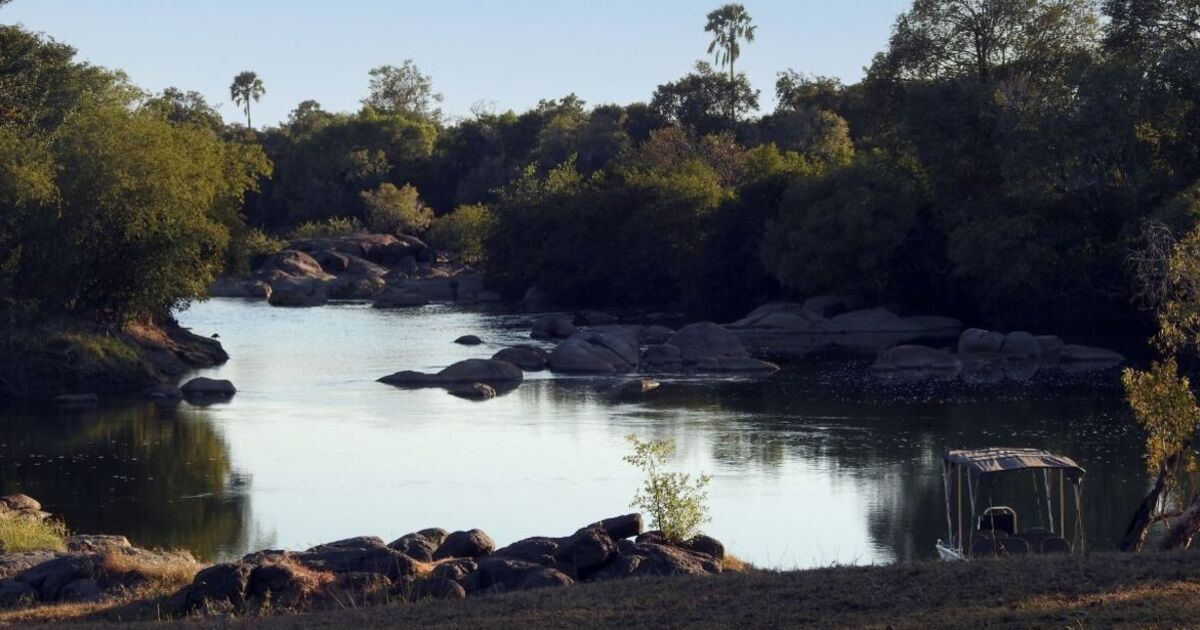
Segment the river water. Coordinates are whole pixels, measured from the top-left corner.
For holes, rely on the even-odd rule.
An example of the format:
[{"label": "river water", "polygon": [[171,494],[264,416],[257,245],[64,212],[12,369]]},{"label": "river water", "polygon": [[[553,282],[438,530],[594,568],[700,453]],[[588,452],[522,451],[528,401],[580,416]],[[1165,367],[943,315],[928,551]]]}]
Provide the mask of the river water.
[{"label": "river water", "polygon": [[[538,372],[509,394],[483,403],[460,400],[440,390],[398,390],[374,381],[401,369],[435,370],[460,359],[489,356],[504,345],[528,342],[529,315],[483,314],[439,306],[385,312],[354,304],[285,310],[254,302],[211,300],[181,313],[180,321],[200,334],[218,333],[232,360],[202,375],[231,379],[240,391],[228,404],[160,408],[141,402],[80,413],[0,412],[0,491],[29,493],[81,533],[126,533],[136,544],[189,549],[206,559],[222,559],[260,548],[296,548],[369,533],[388,539],[426,527],[485,529],[501,544],[532,535],[562,535],[601,518],[628,512],[640,475],[624,461],[628,434],[676,441],[675,470],[711,474],[709,534],[721,539],[732,553],[763,567],[791,568],[932,558],[934,542],[945,536],[940,457],[947,448],[1030,445],[1071,455],[1086,468],[1084,521],[1090,549],[1111,549],[1146,486],[1139,434],[1123,406],[1114,372],[1052,379],[1035,385],[919,386],[879,383],[856,361],[828,360],[788,364],[781,373],[766,379],[662,378],[659,390],[633,394],[624,378],[566,378]],[[462,334],[478,334],[488,345],[469,349],[451,342]]]}]

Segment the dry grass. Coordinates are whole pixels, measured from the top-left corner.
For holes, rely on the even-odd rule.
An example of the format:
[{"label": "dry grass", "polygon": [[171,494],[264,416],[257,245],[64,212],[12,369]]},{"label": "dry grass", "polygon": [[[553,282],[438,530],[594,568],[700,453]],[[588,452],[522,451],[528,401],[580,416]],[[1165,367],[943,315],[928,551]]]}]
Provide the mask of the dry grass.
[{"label": "dry grass", "polygon": [[[846,567],[794,572],[753,571],[708,578],[671,578],[621,581],[476,598],[458,602],[435,601],[294,615],[229,619],[189,619],[162,625],[204,628],[231,625],[250,628],[379,628],[400,626],[429,628],[674,627],[852,627],[856,628],[1009,627],[1105,628],[1112,627],[1194,627],[1200,617],[1200,553],[1127,555],[1103,554],[1077,558],[1038,557],[953,564],[924,563],[877,567]],[[74,618],[89,618],[95,627],[116,627],[98,619],[118,619],[111,610],[101,614],[83,612]],[[144,616],[120,616],[124,619],[157,620],[152,611],[143,609]]]},{"label": "dry grass", "polygon": [[65,549],[66,528],[62,523],[50,520],[42,521],[18,517],[0,516],[0,551],[13,552],[19,552],[41,550],[48,550],[59,551]]},{"label": "dry grass", "polygon": [[177,589],[191,583],[197,573],[202,567],[189,552],[174,552],[152,557],[135,554],[127,554],[118,549],[104,552],[97,567],[97,572],[100,577],[115,582],[135,580],[152,587],[166,589]]}]

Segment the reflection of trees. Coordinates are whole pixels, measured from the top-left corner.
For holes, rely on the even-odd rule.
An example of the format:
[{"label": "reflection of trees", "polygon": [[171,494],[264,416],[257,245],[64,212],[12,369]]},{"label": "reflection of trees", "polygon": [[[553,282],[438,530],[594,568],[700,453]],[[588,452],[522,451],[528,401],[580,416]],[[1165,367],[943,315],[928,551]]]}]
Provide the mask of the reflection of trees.
[{"label": "reflection of trees", "polygon": [[[990,446],[1033,446],[1070,455],[1089,470],[1084,486],[1084,521],[1090,549],[1113,548],[1125,525],[1125,519],[1144,493],[1145,477],[1141,456],[1141,440],[1128,417],[1118,390],[1082,385],[1059,384],[1046,388],[1028,385],[952,392],[893,390],[878,396],[860,383],[831,382],[819,374],[790,371],[771,379],[675,384],[642,399],[646,414],[706,414],[713,457],[727,465],[772,467],[787,459],[817,462],[856,484],[867,500],[869,541],[887,555],[902,560],[933,556],[933,542],[946,534],[940,460],[944,450]],[[1031,519],[1036,507],[1030,504],[1027,509]]]},{"label": "reflection of trees", "polygon": [[39,499],[49,511],[62,516],[72,530],[87,533],[117,533],[127,535],[135,544],[188,549],[200,556],[211,558],[229,550],[241,550],[249,544],[247,500],[239,488],[249,483],[232,468],[227,445],[211,423],[170,410],[144,405],[65,417],[8,414],[0,424],[0,492],[21,492]]}]

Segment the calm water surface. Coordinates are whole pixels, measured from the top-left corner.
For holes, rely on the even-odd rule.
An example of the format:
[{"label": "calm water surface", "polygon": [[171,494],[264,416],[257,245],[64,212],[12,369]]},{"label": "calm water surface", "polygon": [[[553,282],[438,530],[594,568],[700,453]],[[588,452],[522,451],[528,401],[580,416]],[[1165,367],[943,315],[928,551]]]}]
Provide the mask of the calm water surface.
[{"label": "calm water surface", "polygon": [[[944,536],[939,455],[949,447],[1036,446],[1070,454],[1086,468],[1085,519],[1090,549],[1112,548],[1145,486],[1139,436],[1121,404],[1114,373],[1072,378],[1036,386],[1009,384],[973,390],[887,385],[868,377],[862,364],[829,361],[792,364],[770,379],[663,379],[660,390],[631,394],[622,378],[560,378],[534,373],[514,392],[483,404],[461,400],[437,389],[409,391],[378,384],[374,379],[401,369],[435,370],[464,358],[485,357],[507,344],[527,342],[529,316],[484,314],[441,307],[386,312],[351,304],[309,309],[278,309],[259,303],[215,299],[182,313],[181,322],[202,334],[218,333],[232,360],[204,375],[231,379],[240,391],[229,404],[158,409],[146,403],[70,415],[0,411],[0,491],[34,495],[78,532],[127,534],[137,544],[188,548],[209,559],[223,558],[266,547],[296,548],[363,533],[393,538],[424,527],[483,528],[501,544],[532,535],[561,535],[603,517],[625,513],[641,478],[623,461],[627,434],[676,440],[678,470],[711,473],[711,521],[705,528],[739,556],[760,565],[786,568],[931,558],[935,540]],[[468,333],[481,335],[488,345],[469,349],[451,341]]]}]

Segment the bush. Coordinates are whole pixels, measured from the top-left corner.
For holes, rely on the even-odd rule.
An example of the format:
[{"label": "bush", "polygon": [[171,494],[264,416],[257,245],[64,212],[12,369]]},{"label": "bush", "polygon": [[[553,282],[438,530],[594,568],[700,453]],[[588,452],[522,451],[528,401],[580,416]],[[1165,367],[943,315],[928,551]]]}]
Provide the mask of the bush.
[{"label": "bush", "polygon": [[225,274],[236,275],[248,273],[265,257],[283,250],[287,245],[284,241],[274,238],[257,228],[249,228],[232,237],[226,258]]},{"label": "bush", "polygon": [[430,226],[427,240],[433,247],[454,252],[462,262],[472,264],[480,262],[484,256],[484,243],[494,226],[495,220],[487,206],[480,204],[460,206],[449,214],[434,219]]},{"label": "bush", "polygon": [[361,197],[366,207],[366,216],[367,224],[371,231],[396,235],[417,233],[428,228],[433,218],[433,211],[424,205],[420,199],[418,190],[412,185],[407,184],[399,188],[390,183],[383,183],[376,190],[361,192]]},{"label": "bush", "polygon": [[7,518],[0,515],[0,552],[9,553],[16,553],[39,550],[50,550],[59,551],[65,548],[66,527],[61,523],[56,521],[36,521],[19,518]]},{"label": "bush", "polygon": [[291,238],[298,239],[323,238],[344,236],[364,231],[364,227],[358,219],[353,217],[335,217],[322,221],[312,221],[301,224],[291,232]]},{"label": "bush", "polygon": [[712,477],[702,474],[694,480],[688,474],[663,472],[662,467],[674,453],[676,447],[672,441],[666,440],[644,442],[632,434],[626,437],[633,447],[634,453],[624,457],[624,461],[642,470],[645,476],[642,489],[635,497],[630,506],[646,511],[650,516],[652,528],[660,530],[669,541],[685,541],[697,534],[700,526],[709,520],[706,488]]}]

